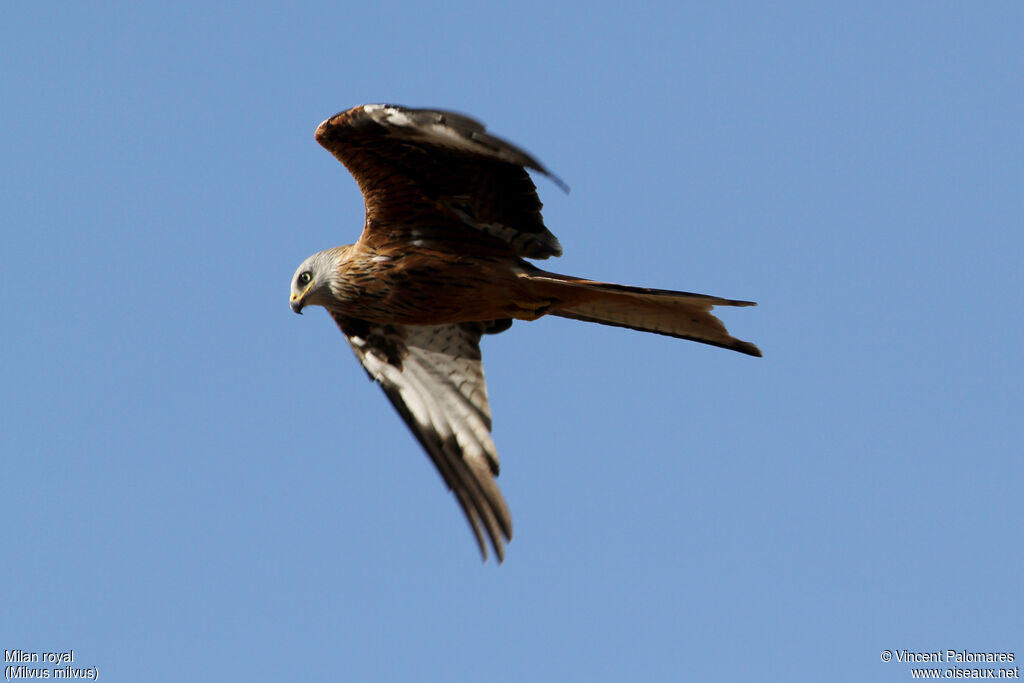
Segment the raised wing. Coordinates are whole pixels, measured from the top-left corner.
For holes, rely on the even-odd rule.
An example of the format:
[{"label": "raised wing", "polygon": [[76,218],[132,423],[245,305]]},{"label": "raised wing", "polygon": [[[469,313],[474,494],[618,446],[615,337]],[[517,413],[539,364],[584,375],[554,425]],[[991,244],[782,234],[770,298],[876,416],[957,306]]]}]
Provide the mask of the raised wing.
[{"label": "raised wing", "polygon": [[366,205],[366,224],[361,240],[375,246],[383,242],[422,240],[451,245],[453,239],[476,245],[483,242],[528,258],[544,258],[561,255],[561,245],[542,223],[541,204],[527,168],[549,176],[564,189],[565,185],[526,152],[486,132],[484,125],[463,115],[442,111],[410,109],[392,105],[368,104],[342,112],[319,124],[315,139],[345,165],[358,182]]},{"label": "raised wing", "polygon": [[486,531],[499,562],[504,558],[504,541],[511,539],[512,528],[510,514],[495,479],[499,472],[497,453],[490,434],[491,419],[479,348],[481,334],[507,328],[507,324],[468,323],[436,326],[383,325],[347,318],[331,313],[370,377],[377,381],[434,463],[445,482],[455,495],[474,533],[485,560],[488,552],[482,532]]}]

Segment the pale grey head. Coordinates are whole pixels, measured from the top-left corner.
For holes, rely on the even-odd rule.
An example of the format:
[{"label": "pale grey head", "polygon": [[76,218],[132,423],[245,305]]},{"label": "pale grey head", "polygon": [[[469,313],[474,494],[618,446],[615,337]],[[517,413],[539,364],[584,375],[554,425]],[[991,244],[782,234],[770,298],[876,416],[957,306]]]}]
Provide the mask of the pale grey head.
[{"label": "pale grey head", "polygon": [[297,269],[291,281],[290,294],[290,305],[293,311],[301,314],[303,308],[307,305],[327,306],[335,300],[331,287],[339,277],[339,266],[345,247],[335,247],[315,254],[306,259]]}]

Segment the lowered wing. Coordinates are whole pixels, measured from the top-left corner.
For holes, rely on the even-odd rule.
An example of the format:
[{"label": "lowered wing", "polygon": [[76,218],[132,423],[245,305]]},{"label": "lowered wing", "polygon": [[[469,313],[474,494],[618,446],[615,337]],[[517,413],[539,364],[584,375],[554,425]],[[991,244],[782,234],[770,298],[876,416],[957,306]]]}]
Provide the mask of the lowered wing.
[{"label": "lowered wing", "polygon": [[476,323],[430,326],[383,325],[345,318],[332,314],[369,376],[379,383],[387,396],[431,458],[445,482],[455,495],[475,535],[484,559],[487,555],[484,531],[500,562],[504,557],[504,542],[511,538],[512,528],[509,511],[495,479],[499,471],[497,453],[490,434],[491,419],[478,342],[484,332],[499,331],[506,326]]}]

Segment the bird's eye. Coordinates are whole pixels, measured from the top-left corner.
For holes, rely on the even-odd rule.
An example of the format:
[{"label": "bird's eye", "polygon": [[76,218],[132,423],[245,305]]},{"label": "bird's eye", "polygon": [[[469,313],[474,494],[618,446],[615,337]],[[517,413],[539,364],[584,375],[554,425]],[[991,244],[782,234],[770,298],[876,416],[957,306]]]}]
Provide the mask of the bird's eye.
[{"label": "bird's eye", "polygon": [[298,286],[306,286],[310,282],[312,277],[310,271],[305,271],[300,273],[297,279]]}]

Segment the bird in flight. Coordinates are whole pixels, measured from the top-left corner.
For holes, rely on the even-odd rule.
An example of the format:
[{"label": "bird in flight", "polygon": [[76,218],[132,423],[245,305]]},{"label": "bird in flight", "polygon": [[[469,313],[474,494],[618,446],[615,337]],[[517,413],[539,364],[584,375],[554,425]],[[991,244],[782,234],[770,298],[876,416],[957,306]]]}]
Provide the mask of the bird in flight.
[{"label": "bird in flight", "polygon": [[357,182],[365,201],[365,224],[357,243],[316,252],[297,268],[290,285],[290,306],[298,314],[308,305],[321,305],[330,313],[372,380],[376,381],[421,444],[461,506],[486,561],[488,539],[500,563],[513,530],[509,510],[496,481],[499,469],[479,345],[482,335],[506,331],[515,319],[530,321],[548,315],[633,329],[701,342],[760,357],[757,346],[733,337],[711,312],[713,306],[749,306],[755,303],[684,292],[618,285],[547,272],[526,261],[562,255],[561,245],[543,223],[540,200],[527,168],[544,175],[566,190],[564,184],[526,152],[488,133],[480,122],[456,113],[368,103],[337,114],[318,125],[314,138],[346,166]]}]

